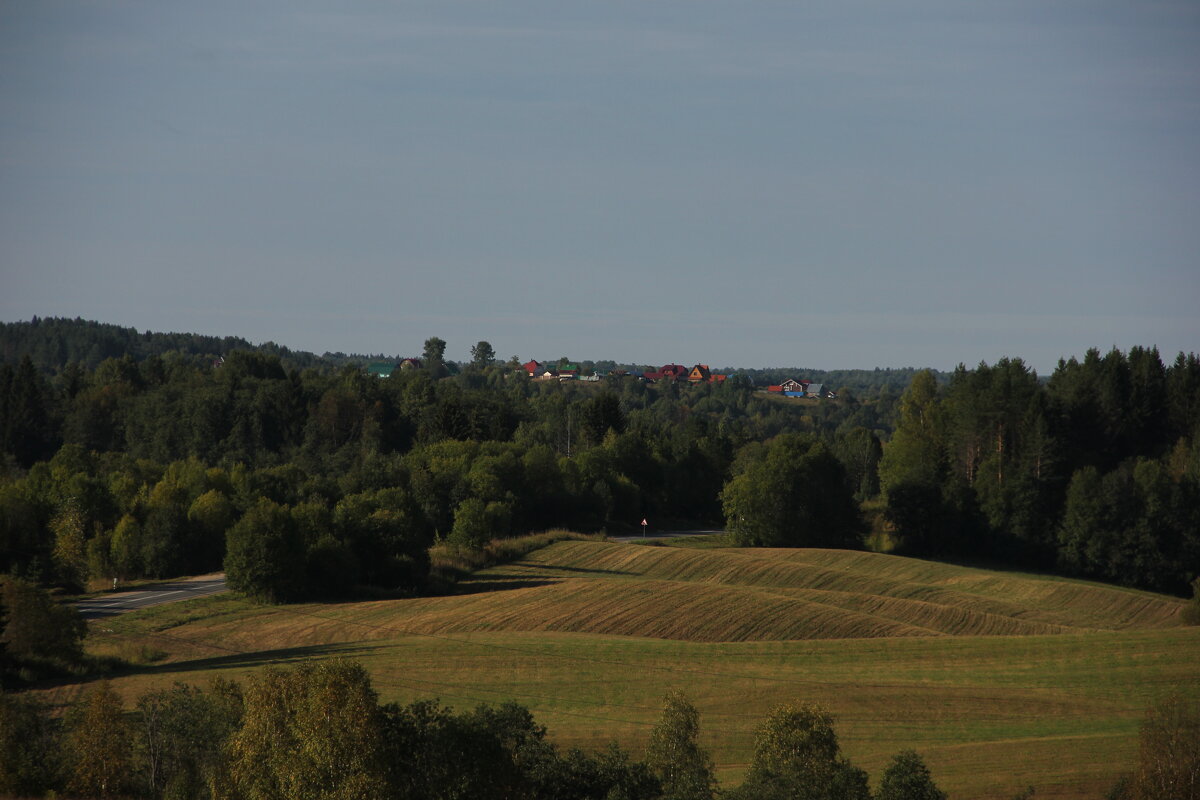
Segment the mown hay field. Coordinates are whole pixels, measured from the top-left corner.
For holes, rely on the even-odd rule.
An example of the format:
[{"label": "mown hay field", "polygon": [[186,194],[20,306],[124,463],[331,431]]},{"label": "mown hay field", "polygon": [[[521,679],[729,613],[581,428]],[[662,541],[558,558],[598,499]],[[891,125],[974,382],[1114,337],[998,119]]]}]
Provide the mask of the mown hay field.
[{"label": "mown hay field", "polygon": [[[639,754],[669,689],[685,690],[701,711],[703,735],[727,784],[736,783],[749,760],[754,728],[772,707],[783,702],[818,702],[832,710],[846,754],[877,778],[890,756],[909,747],[922,753],[941,785],[957,798],[1007,798],[1032,784],[1040,797],[1099,797],[1135,756],[1138,726],[1147,704],[1175,690],[1200,698],[1200,629],[1181,627],[1179,599],[1083,582],[983,570],[877,554],[824,550],[697,550],[569,540],[530,553],[517,562],[477,572],[453,597],[260,608],[228,595],[171,605],[93,623],[88,649],[97,653],[160,651],[160,660],[114,675],[114,684],[131,703],[145,689],[246,674],[262,665],[306,658],[350,657],[365,663],[383,700],[407,701],[436,697],[456,708],[512,700],[529,706],[560,744],[600,747],[613,738]],[[60,701],[70,699],[80,688],[66,685],[49,692]]]}]

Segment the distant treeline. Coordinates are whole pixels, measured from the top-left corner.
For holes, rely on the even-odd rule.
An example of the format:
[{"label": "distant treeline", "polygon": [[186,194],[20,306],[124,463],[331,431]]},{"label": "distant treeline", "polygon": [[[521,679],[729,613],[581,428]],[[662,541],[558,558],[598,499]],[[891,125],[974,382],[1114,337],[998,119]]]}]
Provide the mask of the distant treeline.
[{"label": "distant treeline", "polygon": [[925,370],[911,367],[901,368],[876,368],[872,370],[823,370],[803,368],[771,368],[751,369],[730,367],[716,371],[748,378],[757,386],[777,385],[790,378],[824,384],[826,389],[837,393],[848,388],[853,392],[874,394],[884,390],[899,395],[919,372],[929,371],[940,384],[949,381],[950,374],[933,370]]},{"label": "distant treeline", "polygon": [[30,322],[0,323],[0,360],[15,364],[27,355],[38,370],[47,374],[56,374],[70,365],[87,370],[93,370],[106,359],[127,357],[139,362],[153,356],[160,356],[171,352],[194,356],[222,356],[236,350],[254,350],[278,356],[291,365],[302,367],[315,365],[320,360],[310,353],[296,351],[271,343],[255,346],[240,337],[220,337],[189,333],[139,333],[136,329],[80,319],[34,317]]},{"label": "distant treeline", "polygon": [[[241,349],[197,355],[201,342],[159,354],[111,357],[90,368],[80,361],[55,362],[40,370],[29,353],[0,365],[0,567],[45,582],[80,586],[93,579],[157,577],[226,567],[235,586],[268,600],[337,595],[358,589],[418,591],[428,568],[427,547],[439,539],[470,548],[489,540],[559,527],[590,531],[723,523],[743,545],[861,546],[866,529],[857,504],[883,509],[898,543],[906,552],[974,557],[1183,593],[1200,565],[1200,361],[1182,353],[1167,367],[1156,351],[1139,348],[1065,361],[1045,380],[1015,358],[958,370],[945,381],[930,371],[916,372],[901,400],[885,370],[874,387],[840,392],[836,400],[807,401],[768,396],[745,374],[717,384],[652,383],[615,375],[593,383],[530,380],[524,371],[488,358],[450,368],[440,359],[446,343],[432,336],[421,358],[425,367],[376,378],[354,363],[301,367],[290,354]],[[41,322],[64,330],[87,333],[91,323]]]},{"label": "distant treeline", "polygon": [[888,515],[906,549],[912,553],[974,555],[1170,592],[1183,592],[1200,571],[1200,362],[1194,354],[1181,354],[1167,367],[1156,350],[1136,347],[1127,352],[1090,350],[1082,360],[1064,360],[1044,383],[1017,358],[957,371],[946,386],[939,386],[931,374],[918,375],[901,400],[899,423],[878,467]]},{"label": "distant treeline", "polygon": [[560,527],[589,531],[691,523],[719,524],[724,512],[720,495],[746,445],[797,431],[840,455],[831,483],[847,494],[874,494],[880,437],[886,437],[899,397],[889,393],[817,403],[779,403],[738,378],[720,385],[652,384],[618,376],[595,383],[538,382],[506,365],[466,366],[450,376],[441,363],[376,379],[357,366],[290,369],[278,354],[232,349],[220,359],[183,352],[105,359],[93,370],[72,362],[43,374],[28,356],[0,366],[0,450],[7,462],[0,484],[0,567],[43,582],[80,586],[97,579],[157,577],[226,567],[235,586],[268,600],[337,595],[366,587],[401,592],[419,589],[428,566],[427,547],[439,538],[468,548],[501,537]]},{"label": "distant treeline", "polygon": [[[55,375],[70,365],[92,371],[105,359],[129,357],[136,362],[170,353],[219,357],[237,350],[258,352],[279,357],[284,368],[320,368],[335,369],[349,364],[394,361],[421,354],[414,352],[395,355],[327,352],[319,356],[309,352],[292,350],[272,342],[255,345],[240,337],[220,337],[189,333],[160,333],[75,318],[34,318],[27,322],[0,323],[0,361],[15,364],[28,355],[36,369],[47,375]],[[728,367],[715,371],[743,376],[759,386],[777,384],[788,378],[804,378],[816,383],[826,383],[830,389],[849,388],[854,392],[873,393],[886,385],[895,395],[901,393],[917,372],[915,368],[831,371],[796,368],[747,369],[738,367]],[[577,362],[586,376],[597,370],[606,373],[616,370],[641,371],[662,366],[619,363],[611,360]],[[445,363],[452,374],[466,365],[451,361]],[[935,373],[943,383],[949,376],[945,373]]]}]

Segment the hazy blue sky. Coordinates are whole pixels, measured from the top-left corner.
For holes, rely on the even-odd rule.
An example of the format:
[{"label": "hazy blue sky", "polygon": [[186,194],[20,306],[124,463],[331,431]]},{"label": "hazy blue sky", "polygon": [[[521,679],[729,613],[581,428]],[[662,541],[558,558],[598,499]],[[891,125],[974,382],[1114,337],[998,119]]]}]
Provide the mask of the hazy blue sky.
[{"label": "hazy blue sky", "polygon": [[1019,355],[1041,372],[1090,346],[1158,345],[1167,359],[1200,343],[1200,2],[1032,0],[1028,2],[707,2],[703,0],[435,2],[164,2],[4,0],[0,4],[0,320],[75,315],[145,329],[237,335],[314,351],[418,353],[428,335],[447,339],[449,358],[467,358],[470,344],[487,338],[501,356],[831,368],[956,365]]}]

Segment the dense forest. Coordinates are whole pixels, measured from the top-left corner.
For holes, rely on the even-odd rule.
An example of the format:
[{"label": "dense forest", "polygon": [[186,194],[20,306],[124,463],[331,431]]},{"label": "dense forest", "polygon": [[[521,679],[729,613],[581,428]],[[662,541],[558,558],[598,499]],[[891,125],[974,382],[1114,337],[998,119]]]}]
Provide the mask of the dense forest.
[{"label": "dense forest", "polygon": [[939,387],[930,375],[918,375],[902,398],[898,423],[879,465],[880,484],[886,498],[886,513],[905,549],[913,553],[971,555],[1180,594],[1200,571],[1200,359],[1182,353],[1167,367],[1155,349],[1133,347],[1127,354],[1114,349],[1105,355],[1091,349],[1082,360],[1063,360],[1044,384],[1018,358],[956,371],[947,386]]},{"label": "dense forest", "polygon": [[[93,369],[74,361],[40,368],[29,354],[0,367],[0,445],[7,461],[0,493],[0,568],[44,582],[81,586],[89,579],[156,577],[229,567],[230,577],[255,572],[251,593],[274,600],[343,594],[355,586],[414,591],[428,567],[427,548],[439,538],[468,547],[499,537],[559,527],[590,531],[635,527],[645,517],[655,526],[722,520],[721,491],[745,445],[798,431],[846,454],[854,484],[874,493],[874,467],[899,397],[886,389],[862,401],[847,390],[837,402],[778,403],[738,377],[717,385],[649,384],[624,376],[593,382],[532,381],[523,371],[494,361],[447,367],[440,357],[446,343],[431,337],[422,370],[397,371],[384,380],[370,376],[358,364],[297,366],[278,353],[236,349],[217,354],[177,351],[104,359]],[[82,323],[74,331],[84,342],[97,329]],[[88,350],[82,342],[62,344],[67,353]]]},{"label": "dense forest", "polygon": [[740,545],[863,546],[870,524],[904,553],[973,557],[1183,593],[1200,565],[1200,361],[1184,353],[1166,367],[1155,350],[1137,348],[1063,362],[1046,381],[1015,358],[943,375],[915,371],[903,391],[892,386],[897,371],[866,372],[831,401],[771,397],[742,373],[716,384],[652,383],[617,374],[598,381],[534,381],[514,364],[485,357],[460,365],[443,361],[445,341],[428,339],[421,367],[376,379],[352,359],[318,357],[230,339],[152,334],[80,321],[42,320],[0,328],[0,570],[62,587],[226,569],[233,586],[270,602],[371,591],[420,592],[429,569],[428,548],[438,540],[469,549],[496,538],[555,528],[596,531],[722,523]]}]

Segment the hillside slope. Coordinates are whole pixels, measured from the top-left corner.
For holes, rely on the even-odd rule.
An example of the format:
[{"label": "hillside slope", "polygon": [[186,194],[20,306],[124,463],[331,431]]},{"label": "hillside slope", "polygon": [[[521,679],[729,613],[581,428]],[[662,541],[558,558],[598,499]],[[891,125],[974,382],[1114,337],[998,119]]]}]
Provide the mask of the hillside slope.
[{"label": "hillside slope", "polygon": [[[684,689],[702,712],[702,735],[726,787],[739,782],[753,751],[754,729],[780,703],[816,702],[832,711],[849,757],[877,777],[899,749],[916,748],[952,797],[1003,800],[1034,784],[1039,797],[1086,798],[1102,797],[1136,754],[1138,728],[1149,703],[1173,691],[1196,697],[1200,629],[1179,626],[1180,600],[1083,582],[1002,573],[867,553],[820,550],[693,550],[572,540],[533,552],[519,562],[476,573],[455,596],[370,602],[262,607],[228,594],[139,611],[92,624],[87,650],[95,654],[134,655],[150,662],[110,676],[126,701],[181,680],[200,685],[215,677],[243,679],[266,664],[286,664],[308,659],[350,658],[365,664],[382,699],[399,702],[437,698],[459,708],[511,700],[527,705],[560,745],[602,749],[611,738],[641,753],[667,690]],[[47,689],[45,698],[58,704],[78,698],[81,684],[66,684]]]},{"label": "hillside slope", "polygon": [[1178,625],[1183,600],[1082,582],[1006,574],[878,554],[827,550],[692,550],[589,541],[564,541],[530,554],[521,561],[481,571],[460,585],[460,595],[318,606],[288,606],[260,610],[258,617],[267,630],[245,626],[241,615],[206,620],[205,627],[233,647],[253,650],[268,646],[324,645],[410,634],[431,635],[482,632],[544,632],[597,634],[699,642],[730,642],[956,636],[1017,636],[1166,628]]},{"label": "hillside slope", "polygon": [[[473,608],[471,618],[485,629],[570,630],[704,641],[725,641],[939,635],[1021,635],[1178,626],[1183,602],[1168,597],[1085,582],[1003,573],[874,553],[815,549],[755,549],[693,550],[571,540],[537,551],[518,562],[478,573],[464,590],[512,587],[508,593],[489,592],[486,606]],[[553,595],[552,610],[539,600]]]}]

